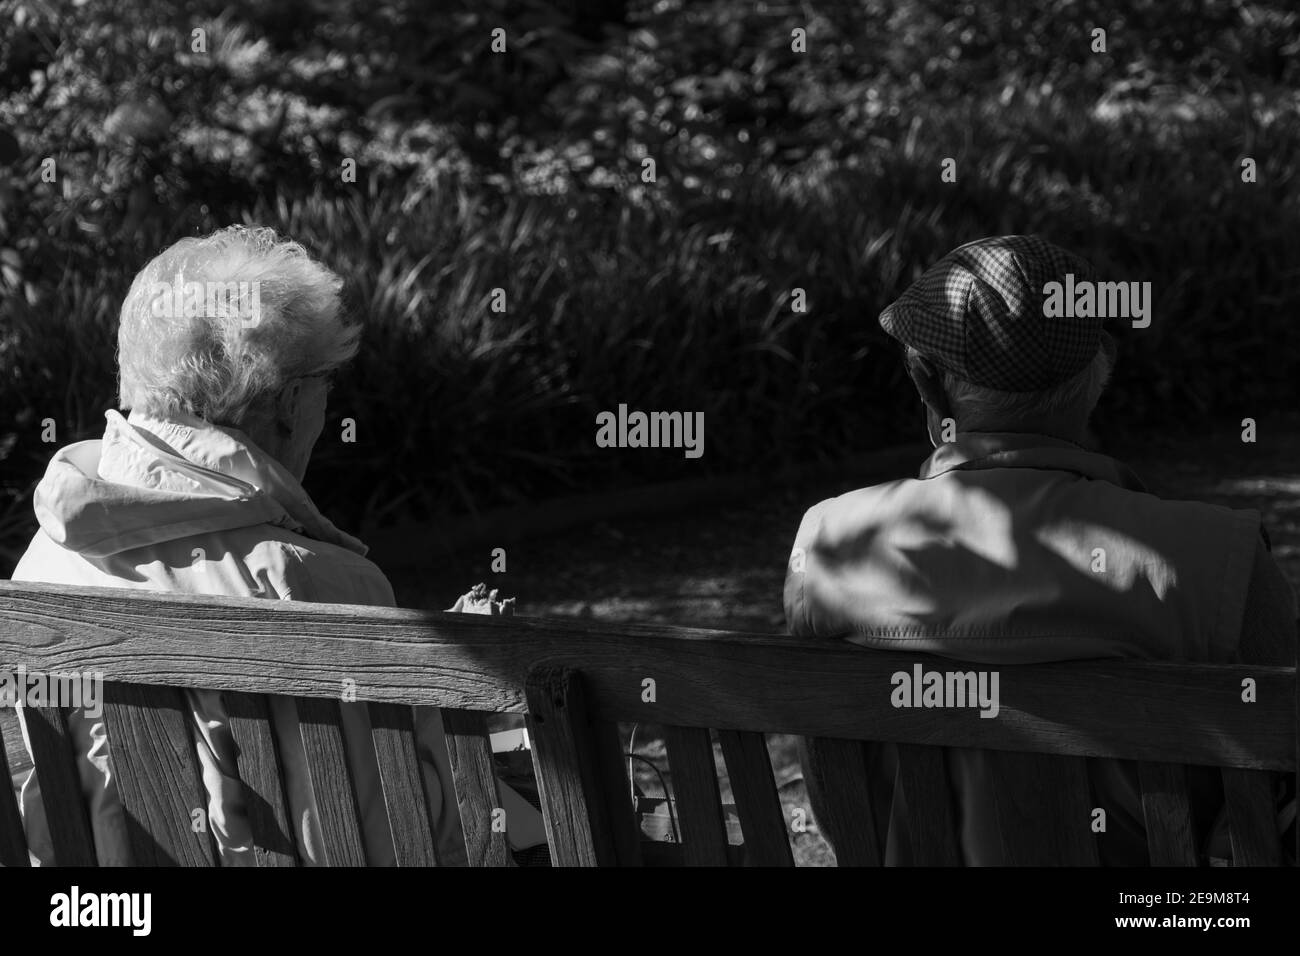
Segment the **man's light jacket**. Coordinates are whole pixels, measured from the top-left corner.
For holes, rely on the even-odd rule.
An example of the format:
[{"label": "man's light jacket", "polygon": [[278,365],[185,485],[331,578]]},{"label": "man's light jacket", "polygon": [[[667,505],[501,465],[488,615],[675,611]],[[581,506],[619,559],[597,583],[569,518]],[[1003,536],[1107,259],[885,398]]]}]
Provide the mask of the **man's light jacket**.
[{"label": "man's light jacket", "polygon": [[[1043,435],[969,432],[937,447],[916,478],[888,482],[823,501],[807,512],[797,533],[783,595],[789,629],[796,636],[842,639],[870,648],[927,654],[992,665],[1115,657],[1188,662],[1237,662],[1248,593],[1257,575],[1281,577],[1263,538],[1258,512],[1154,497],[1127,466],[1068,441]],[[946,761],[961,813],[962,848],[967,864],[998,864],[1001,846],[992,815],[993,781],[978,751],[949,750]],[[1090,760],[1094,786],[1108,807],[1109,835],[1101,841],[1104,862],[1145,862],[1140,793],[1133,764]],[[869,747],[888,862],[907,862],[906,816],[892,800],[893,747]],[[1283,585],[1273,613],[1279,634],[1295,635],[1294,595]],[[1294,662],[1294,645],[1274,647],[1275,664]],[[1192,781],[1209,792],[1212,780]]]}]

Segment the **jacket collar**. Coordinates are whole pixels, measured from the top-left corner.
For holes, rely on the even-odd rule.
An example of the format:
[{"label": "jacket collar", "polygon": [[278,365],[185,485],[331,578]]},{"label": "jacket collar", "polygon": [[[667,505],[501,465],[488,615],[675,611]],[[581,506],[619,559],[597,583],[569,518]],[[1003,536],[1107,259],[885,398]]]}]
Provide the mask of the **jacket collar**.
[{"label": "jacket collar", "polygon": [[107,425],[98,467],[99,477],[170,493],[211,494],[263,505],[275,515],[262,519],[291,531],[365,555],[368,549],[362,542],[338,528],[319,511],[299,481],[238,429],[218,426],[180,411],[162,419],[132,411],[128,420],[112,409],[106,412]]},{"label": "jacket collar", "polygon": [[1088,479],[1105,481],[1135,491],[1147,491],[1140,478],[1127,466],[1110,457],[1090,451],[1071,441],[1043,434],[1003,432],[967,432],[958,434],[954,441],[939,445],[921,467],[918,477],[928,479],[957,470],[979,470],[997,468],[1030,468],[1072,472]]}]

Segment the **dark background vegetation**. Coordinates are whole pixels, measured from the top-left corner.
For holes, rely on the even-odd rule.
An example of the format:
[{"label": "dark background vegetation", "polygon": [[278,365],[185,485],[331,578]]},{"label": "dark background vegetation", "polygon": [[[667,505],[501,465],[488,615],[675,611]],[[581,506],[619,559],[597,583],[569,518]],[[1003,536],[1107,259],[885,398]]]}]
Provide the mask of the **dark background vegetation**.
[{"label": "dark background vegetation", "polygon": [[[353,529],[631,484],[839,457],[918,436],[919,410],[875,315],[928,265],[954,245],[997,232],[1038,232],[1087,256],[1111,278],[1153,282],[1155,323],[1146,331],[1117,328],[1122,360],[1097,428],[1164,431],[1269,414],[1295,404],[1300,357],[1300,261],[1295,157],[1300,153],[1300,14],[1285,0],[1042,2],[635,0],[405,0],[197,3],[0,0],[0,204],[0,572],[7,573],[34,528],[29,496],[54,447],[41,443],[41,420],[54,418],[60,444],[101,435],[103,409],[115,406],[114,325],[134,272],[174,239],[243,220],[272,226],[301,241],[348,279],[351,304],[368,326],[361,355],[332,395],[330,419],[355,418],[358,444],[344,446],[328,425],[306,484],[327,514]],[[595,413],[618,406],[706,412],[706,455],[695,462],[669,451],[613,452],[594,446]],[[507,29],[509,54],[488,52],[493,28]],[[40,183],[39,162],[55,157],[59,182]],[[189,52],[193,28],[207,29],[208,54]],[[490,312],[490,289],[505,288],[510,311]],[[807,289],[809,313],[791,312],[792,288]],[[791,52],[792,28],[807,29],[808,54]],[[1108,53],[1089,51],[1094,26],[1106,28]],[[1258,161],[1258,183],[1241,182],[1242,157]],[[958,183],[940,182],[942,158],[957,160]],[[358,183],[340,182],[344,157],[358,160]],[[644,156],[656,159],[658,182],[640,181]]]}]

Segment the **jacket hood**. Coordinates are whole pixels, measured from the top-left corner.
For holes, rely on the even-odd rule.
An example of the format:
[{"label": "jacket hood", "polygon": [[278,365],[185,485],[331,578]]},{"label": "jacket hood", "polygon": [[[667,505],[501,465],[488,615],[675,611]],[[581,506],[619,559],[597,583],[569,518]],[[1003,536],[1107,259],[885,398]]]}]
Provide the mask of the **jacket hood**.
[{"label": "jacket hood", "polygon": [[367,549],[360,541],[338,529],[320,513],[298,481],[239,430],[217,426],[184,413],[160,419],[132,412],[129,420],[110,409],[103,439],[75,443],[56,452],[35,492],[34,505],[39,525],[53,542],[92,559],[199,534],[270,524],[365,555]]}]

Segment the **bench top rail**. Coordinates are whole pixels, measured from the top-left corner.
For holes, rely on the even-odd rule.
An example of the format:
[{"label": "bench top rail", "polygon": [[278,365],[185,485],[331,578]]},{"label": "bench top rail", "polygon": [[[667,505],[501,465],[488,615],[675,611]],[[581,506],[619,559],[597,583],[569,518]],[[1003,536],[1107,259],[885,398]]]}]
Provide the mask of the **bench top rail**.
[{"label": "bench top rail", "polygon": [[[527,712],[524,690],[529,670],[543,664],[581,669],[588,706],[598,719],[732,730],[1176,762],[1253,769],[1296,769],[1295,668],[1109,661],[1000,666],[998,718],[982,719],[976,709],[893,707],[893,675],[924,668],[968,672],[991,666],[918,655],[871,652],[847,644],[679,627],[446,614],[441,612],[181,595],[0,582],[0,662],[48,672],[101,672],[108,681],[337,699],[341,680],[354,679],[365,700],[489,712]],[[655,680],[654,701],[643,699],[643,679]]]}]

